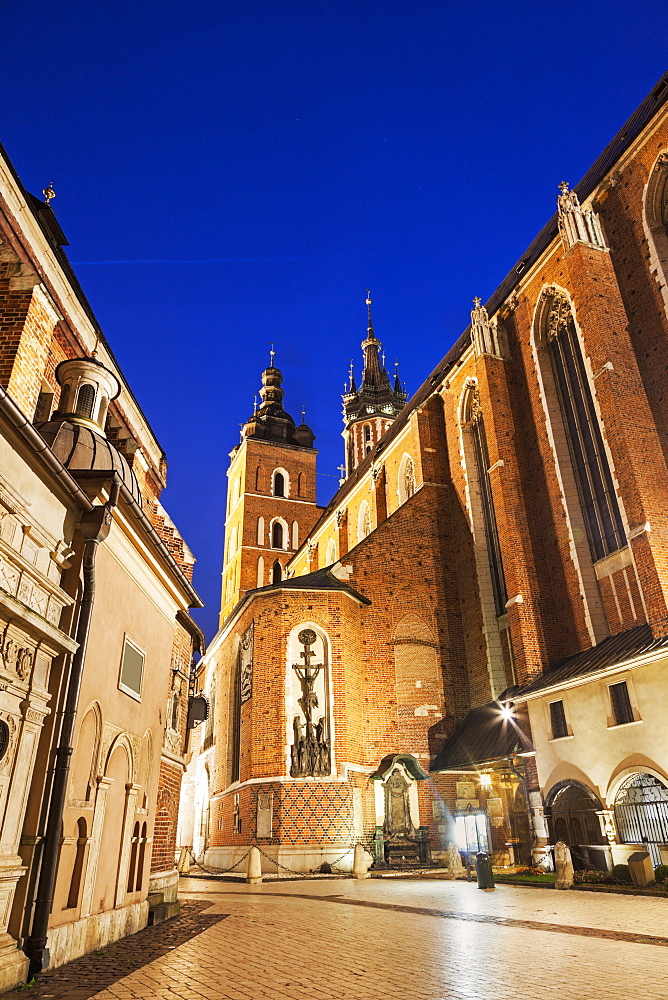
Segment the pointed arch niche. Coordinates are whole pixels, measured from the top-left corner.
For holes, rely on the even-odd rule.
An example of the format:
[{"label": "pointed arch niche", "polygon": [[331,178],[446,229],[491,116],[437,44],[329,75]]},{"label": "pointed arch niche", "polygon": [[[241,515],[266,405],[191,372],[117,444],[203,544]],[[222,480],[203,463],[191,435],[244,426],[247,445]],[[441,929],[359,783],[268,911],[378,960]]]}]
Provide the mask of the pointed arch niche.
[{"label": "pointed arch niche", "polygon": [[668,148],[659,154],[650,173],[645,192],[645,207],[643,223],[650,250],[649,270],[655,274],[661,291],[666,312],[668,313]]},{"label": "pointed arch niche", "polygon": [[[294,627],[288,635],[285,684],[286,740],[287,748],[286,773],[297,778],[324,778],[336,773],[334,763],[333,697],[330,661],[330,643],[327,633],[320,625],[306,621]],[[306,677],[305,666],[308,661],[310,674]]]},{"label": "pointed arch niche", "polygon": [[425,620],[414,614],[404,616],[398,621],[394,631],[394,658],[396,682],[397,722],[400,736],[408,740],[411,746],[416,739],[424,739],[424,718],[430,718],[434,723],[443,716],[445,709],[440,663],[440,651],[433,632]]},{"label": "pointed arch niche", "polygon": [[481,676],[479,680],[481,688],[473,694],[485,700],[490,690],[493,697],[514,682],[512,675],[512,655],[506,617],[507,595],[489,469],[489,459],[483,413],[480,404],[478,385],[476,378],[469,378],[466,383],[459,403],[460,448],[465,476],[467,503],[470,519],[483,628],[487,655],[487,677]]},{"label": "pointed arch niche", "polygon": [[399,466],[397,493],[400,506],[414,495],[416,489],[415,470],[415,466],[412,458],[409,454],[404,453]]},{"label": "pointed arch niche", "polygon": [[370,534],[372,529],[371,522],[371,518],[369,505],[367,501],[363,500],[358,510],[357,533],[357,541],[360,542]]}]

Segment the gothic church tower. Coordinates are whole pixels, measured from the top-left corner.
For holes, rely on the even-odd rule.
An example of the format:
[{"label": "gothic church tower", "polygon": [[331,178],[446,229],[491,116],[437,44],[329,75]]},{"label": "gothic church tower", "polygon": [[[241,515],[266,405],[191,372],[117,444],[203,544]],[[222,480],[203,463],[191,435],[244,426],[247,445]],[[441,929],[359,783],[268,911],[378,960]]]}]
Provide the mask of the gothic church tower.
[{"label": "gothic church tower", "polygon": [[361,344],[364,357],[364,363],[360,388],[357,389],[351,365],[349,388],[343,396],[344,437],[346,462],[346,475],[349,476],[376,444],[406,403],[408,395],[402,389],[397,370],[392,387],[389,375],[380,359],[381,342],[375,337],[372,321],[370,293],[367,289],[366,301],[368,316],[367,337]]},{"label": "gothic church tower", "polygon": [[313,447],[314,433],[304,422],[298,426],[283,407],[282,372],[273,365],[274,353],[272,349],[270,366],[262,372],[261,404],[242,428],[242,442],[233,449],[228,474],[228,489],[220,625],[248,590],[279,582],[284,577],[286,564],[312,527],[321,511],[316,505],[316,451]]}]

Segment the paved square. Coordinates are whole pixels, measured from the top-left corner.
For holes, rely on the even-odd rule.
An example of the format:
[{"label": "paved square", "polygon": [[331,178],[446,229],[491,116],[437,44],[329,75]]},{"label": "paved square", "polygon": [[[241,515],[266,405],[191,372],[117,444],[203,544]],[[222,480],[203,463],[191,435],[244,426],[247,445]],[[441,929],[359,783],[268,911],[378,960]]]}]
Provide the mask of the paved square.
[{"label": "paved square", "polygon": [[[307,1000],[517,1000],[615,1000],[668,998],[668,900],[501,886],[492,892],[481,892],[474,883],[418,880],[325,880],[266,883],[258,887],[213,880],[183,879],[182,899],[212,905],[198,914],[210,923],[204,928],[192,925],[193,936],[179,944],[160,945],[158,957],[150,953],[152,935],[168,933],[160,928],[143,934],[146,961],[124,974],[123,959],[117,958],[117,980],[103,979],[94,993],[94,972],[77,981],[75,964],[42,977],[34,991],[10,994],[62,1000],[172,1000]],[[112,947],[121,955],[132,950],[131,938]]]}]

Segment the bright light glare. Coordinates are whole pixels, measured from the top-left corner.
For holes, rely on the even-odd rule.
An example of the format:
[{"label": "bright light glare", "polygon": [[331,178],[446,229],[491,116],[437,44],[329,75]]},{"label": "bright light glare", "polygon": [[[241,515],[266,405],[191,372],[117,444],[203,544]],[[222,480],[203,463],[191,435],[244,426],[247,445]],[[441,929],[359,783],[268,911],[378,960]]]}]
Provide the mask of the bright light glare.
[{"label": "bright light glare", "polygon": [[513,708],[507,705],[503,705],[501,709],[501,715],[504,720],[509,721],[513,718]]},{"label": "bright light glare", "polygon": [[487,773],[483,773],[479,775],[479,781],[481,786],[490,787],[492,782],[491,775]]}]

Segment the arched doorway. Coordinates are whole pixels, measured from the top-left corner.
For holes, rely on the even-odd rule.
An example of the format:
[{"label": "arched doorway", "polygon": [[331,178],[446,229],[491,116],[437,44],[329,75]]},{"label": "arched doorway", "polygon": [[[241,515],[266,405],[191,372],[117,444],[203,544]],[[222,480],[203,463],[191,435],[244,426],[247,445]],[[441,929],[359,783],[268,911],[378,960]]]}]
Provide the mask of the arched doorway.
[{"label": "arched doorway", "polygon": [[655,866],[662,862],[658,845],[668,843],[668,786],[654,776],[646,772],[640,772],[628,776],[621,785],[615,797],[614,808],[615,819],[621,843],[645,844]]},{"label": "arched doorway", "polygon": [[553,843],[560,840],[567,844],[571,849],[573,865],[576,870],[589,869],[608,871],[608,842],[602,830],[598,814],[603,808],[601,802],[585,785],[575,781],[565,781],[551,790],[546,811]]}]

